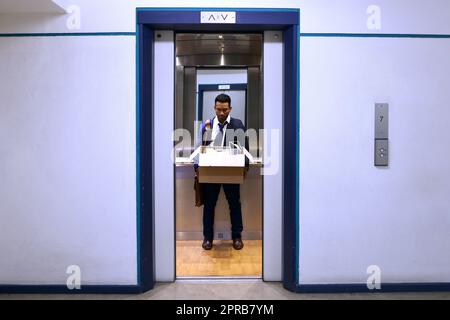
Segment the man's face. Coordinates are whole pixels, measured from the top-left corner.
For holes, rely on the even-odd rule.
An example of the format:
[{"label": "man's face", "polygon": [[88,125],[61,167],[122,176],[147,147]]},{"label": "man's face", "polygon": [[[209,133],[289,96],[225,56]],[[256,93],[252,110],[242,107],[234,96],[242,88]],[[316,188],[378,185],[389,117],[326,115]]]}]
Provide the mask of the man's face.
[{"label": "man's face", "polygon": [[230,113],[232,108],[231,107],[228,102],[216,102],[215,107],[214,106],[217,118],[218,117],[219,122],[223,123],[227,118]]}]

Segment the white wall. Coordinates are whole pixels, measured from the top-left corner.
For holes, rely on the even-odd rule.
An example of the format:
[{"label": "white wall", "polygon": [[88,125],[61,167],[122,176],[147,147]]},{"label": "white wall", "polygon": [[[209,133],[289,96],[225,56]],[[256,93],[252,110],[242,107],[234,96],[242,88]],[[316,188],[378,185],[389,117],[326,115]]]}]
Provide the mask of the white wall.
[{"label": "white wall", "polygon": [[[365,283],[367,265],[379,264],[384,282],[449,281],[449,204],[445,196],[449,191],[450,169],[446,160],[449,135],[445,128],[448,110],[449,39],[393,39],[325,38],[301,38],[301,76],[300,283]],[[67,265],[77,264],[82,267],[84,280],[90,284],[136,284],[135,121],[135,38],[130,37],[84,37],[0,38],[0,220],[0,283],[65,283]],[[397,0],[377,0],[381,13],[381,30],[367,29],[367,7],[373,2],[364,0],[244,1],[198,1],[190,2],[189,7],[301,7],[301,32],[306,33],[395,33],[450,34],[450,3],[446,0],[421,1]],[[157,1],[117,1],[57,0],[64,8],[76,3],[81,11],[81,29],[67,29],[67,21],[72,15],[0,15],[0,33],[79,32],[135,32],[135,7],[161,6]],[[390,102],[391,167],[385,169],[373,168],[373,106],[374,102]],[[163,3],[169,7],[182,7],[186,2],[175,0]]]},{"label": "white wall", "polygon": [[[416,0],[341,0],[337,1],[329,0],[299,0],[301,11],[301,31],[305,33],[388,33],[429,34],[450,34],[450,2],[446,0],[432,0],[428,1]],[[371,9],[369,15],[367,9],[373,5],[379,6],[381,16],[381,29],[377,30],[372,30],[367,28],[367,20],[374,13]]]},{"label": "white wall", "polygon": [[[212,1],[206,0],[191,0],[188,6],[193,7],[258,8],[301,8],[301,31],[305,33],[399,33],[444,34],[450,34],[450,2],[446,0],[431,0],[427,1],[419,0],[325,0],[221,0]],[[179,0],[167,0],[163,2],[154,0],[115,0],[113,4],[110,0],[54,0],[57,4],[66,9],[74,5],[78,6],[81,19],[81,30],[69,30],[66,23],[68,18],[76,13],[64,15],[30,15],[0,15],[0,32],[118,32],[134,32],[136,27],[135,20],[135,7],[187,7],[185,1]],[[380,30],[368,30],[367,25],[367,20],[369,16],[366,9],[371,5],[380,6],[382,22]]]},{"label": "white wall", "polygon": [[66,37],[51,38],[0,38],[0,221],[0,284],[66,284],[66,268],[71,265],[81,266],[82,284],[136,284],[136,269],[135,118],[135,55],[129,48],[134,45],[135,39],[127,37]]},{"label": "white wall", "polygon": [[[383,282],[450,282],[450,276],[450,169],[450,136],[448,128],[450,93],[448,89],[450,69],[450,40],[416,39],[306,38],[301,39],[301,79],[300,210],[300,283],[365,283],[368,276],[366,270],[369,265],[378,265],[381,269]],[[374,102],[386,102],[390,104],[390,167],[382,169],[374,167]]]},{"label": "white wall", "polygon": [[0,3],[0,12],[15,13],[61,13],[59,14],[66,13],[64,9],[51,0],[2,0]]}]

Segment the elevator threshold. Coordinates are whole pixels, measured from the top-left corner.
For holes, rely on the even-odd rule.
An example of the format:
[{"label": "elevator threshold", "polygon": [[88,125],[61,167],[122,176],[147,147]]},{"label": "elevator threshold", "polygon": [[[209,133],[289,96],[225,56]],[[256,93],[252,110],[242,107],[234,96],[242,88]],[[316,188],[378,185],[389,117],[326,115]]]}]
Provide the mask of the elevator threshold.
[{"label": "elevator threshold", "polygon": [[263,282],[263,279],[259,276],[204,276],[206,277],[198,276],[193,277],[185,276],[176,277],[176,282],[181,283],[256,283]]}]

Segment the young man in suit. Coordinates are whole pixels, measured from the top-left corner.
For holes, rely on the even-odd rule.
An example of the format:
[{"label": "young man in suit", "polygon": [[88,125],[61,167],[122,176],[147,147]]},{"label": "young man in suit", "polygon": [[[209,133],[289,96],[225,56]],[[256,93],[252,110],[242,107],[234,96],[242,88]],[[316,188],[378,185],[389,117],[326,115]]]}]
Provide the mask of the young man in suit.
[{"label": "young man in suit", "polygon": [[[244,246],[241,235],[243,229],[242,216],[240,197],[240,184],[220,184],[204,183],[202,186],[204,202],[203,217],[203,232],[204,238],[202,246],[204,250],[211,250],[213,245],[214,231],[214,216],[216,204],[222,185],[229,205],[232,230],[233,248],[240,251]],[[216,97],[214,108],[216,115],[213,119],[207,120],[202,127],[201,138],[202,136],[202,145],[219,146],[227,146],[232,137],[235,143],[238,141],[248,149],[248,140],[244,135],[246,129],[241,120],[231,117],[230,114],[232,110],[231,103],[231,98],[225,94],[221,94]],[[249,167],[248,160],[246,159],[246,172]],[[197,173],[198,165],[195,169]]]}]

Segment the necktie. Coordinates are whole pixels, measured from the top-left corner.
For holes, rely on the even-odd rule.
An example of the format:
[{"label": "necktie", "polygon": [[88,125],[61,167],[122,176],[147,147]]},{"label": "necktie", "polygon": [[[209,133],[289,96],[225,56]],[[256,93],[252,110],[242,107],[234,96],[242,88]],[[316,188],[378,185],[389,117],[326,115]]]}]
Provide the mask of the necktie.
[{"label": "necktie", "polygon": [[219,123],[218,124],[220,132],[216,135],[214,143],[214,146],[222,146],[223,136],[224,134],[223,130],[224,128],[228,123],[226,120],[223,124]]}]

